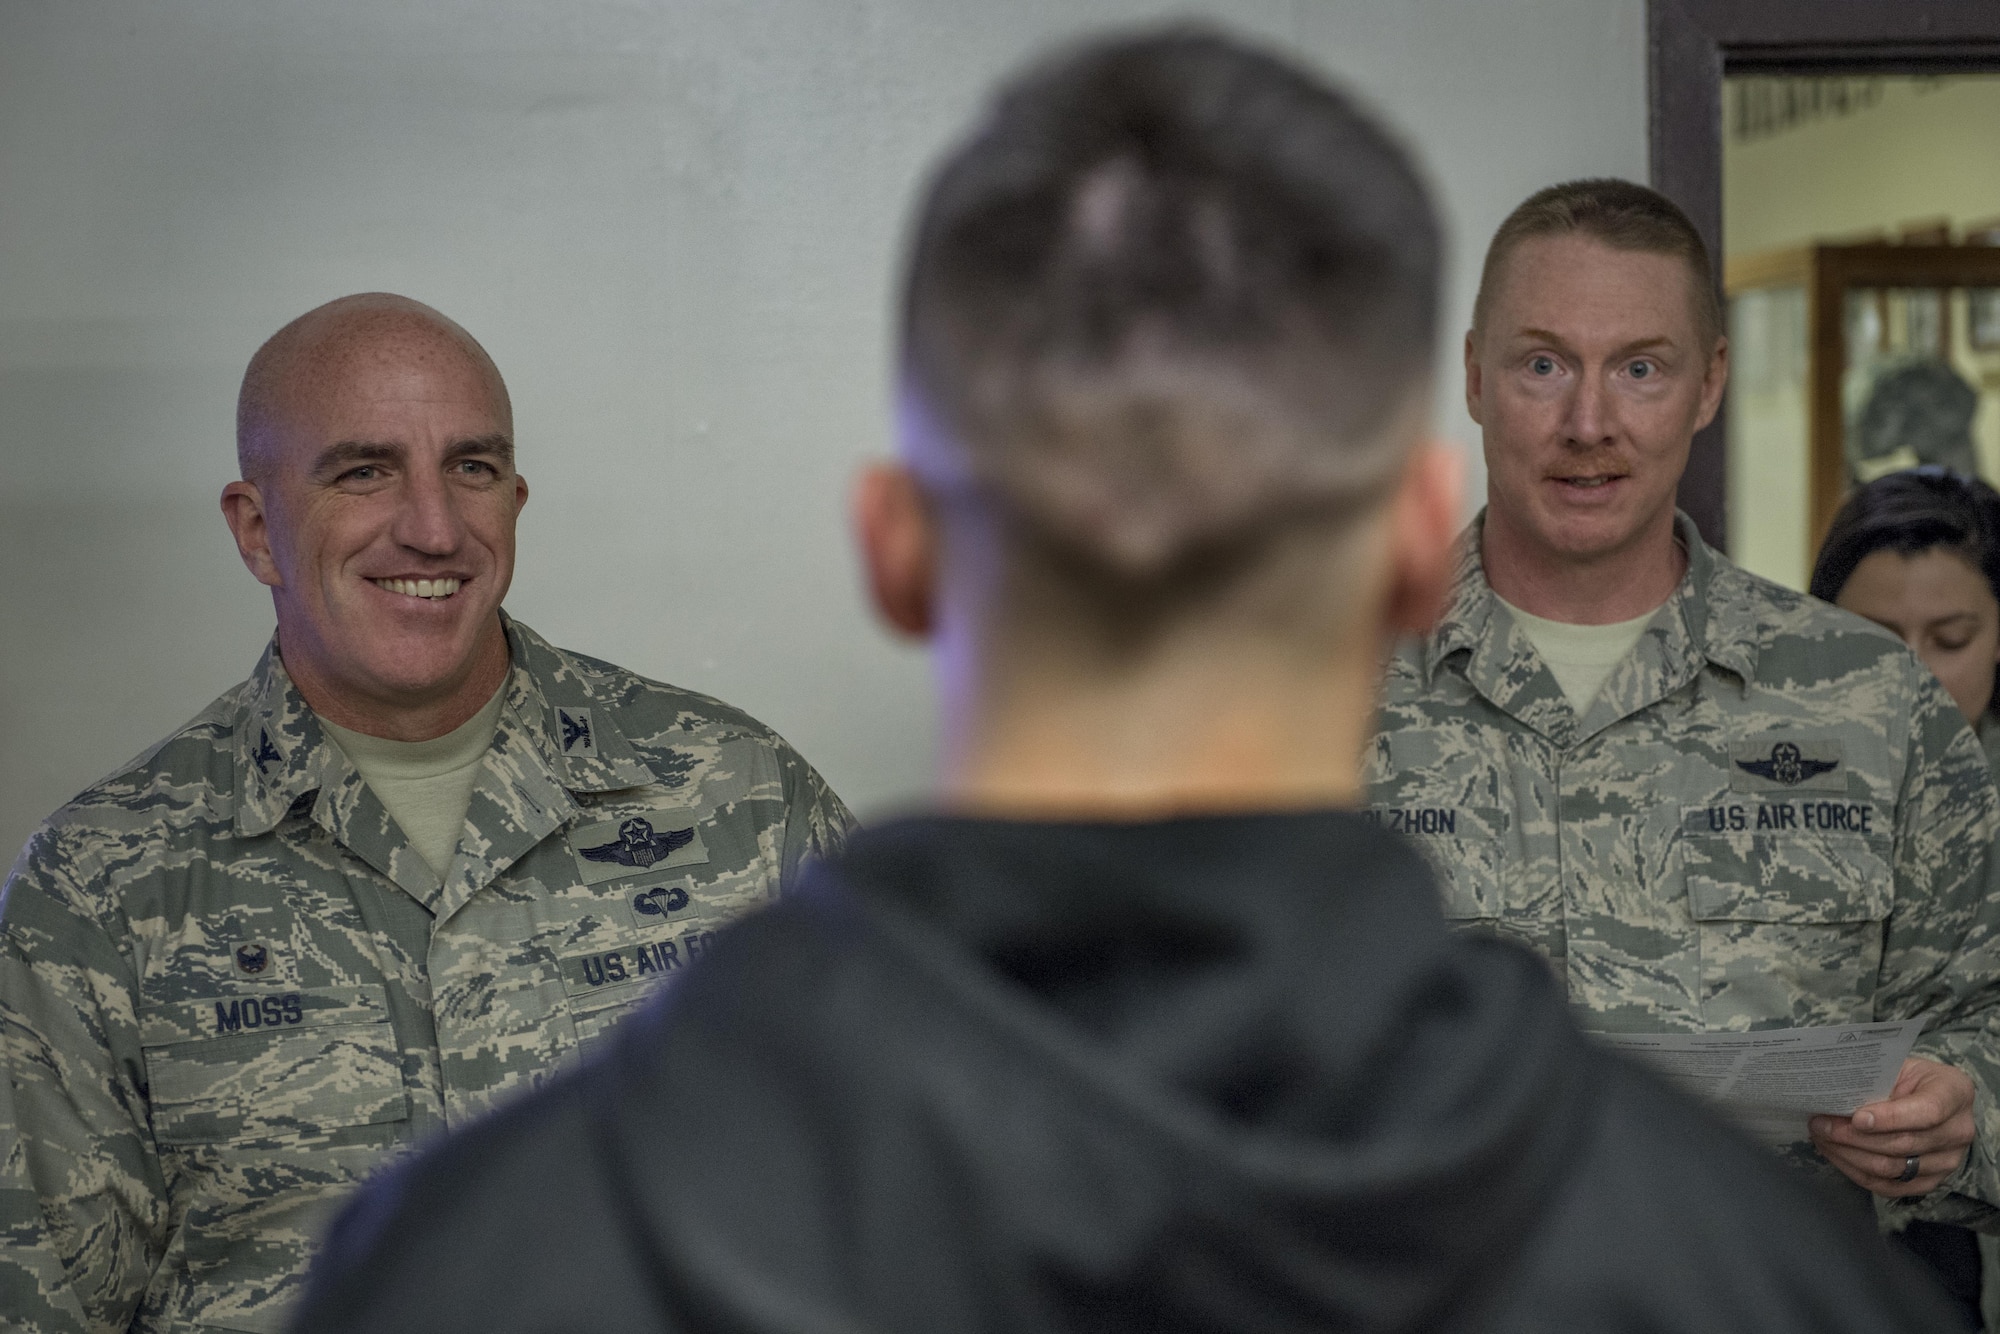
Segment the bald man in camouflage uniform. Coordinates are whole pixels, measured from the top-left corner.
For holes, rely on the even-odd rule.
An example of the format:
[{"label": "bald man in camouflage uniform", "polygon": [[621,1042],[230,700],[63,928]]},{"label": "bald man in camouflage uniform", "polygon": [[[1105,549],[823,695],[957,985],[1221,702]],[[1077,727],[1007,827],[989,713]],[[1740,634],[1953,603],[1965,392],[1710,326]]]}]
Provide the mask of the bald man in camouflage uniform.
[{"label": "bald man in camouflage uniform", "polygon": [[[696,961],[719,925],[770,898],[802,860],[838,846],[851,819],[817,774],[773,732],[728,706],[556,648],[498,610],[511,571],[513,518],[527,492],[514,470],[505,388],[476,342],[433,310],[375,295],[332,303],[288,326],[252,362],[240,423],[245,474],[223,501],[247,563],[274,591],[280,630],[251,677],[157,747],[81,795],[35,834],[9,877],[0,914],[0,1324],[13,1331],[280,1330],[318,1230],[354,1184],[421,1138],[468,1121],[590,1051],[617,1018]],[[491,719],[454,850],[433,866],[336,738],[456,736],[475,714]]]},{"label": "bald man in camouflage uniform", "polygon": [[1524,940],[1549,958],[1584,1026],[1609,1032],[1737,1030],[1923,1017],[1927,1026],[1891,1097],[1850,1117],[1817,1117],[1800,1126],[1800,1157],[1818,1155],[1890,1206],[1887,1214],[1989,1225],[1999,1198],[2000,968],[1991,848],[2000,818],[1979,745],[1929,671],[1889,635],[1841,611],[1743,572],[1708,548],[1672,499],[1694,434],[1717,410],[1727,358],[1706,257],[1685,217],[1653,192],[1621,182],[1578,182],[1529,199],[1494,238],[1466,351],[1468,405],[1485,432],[1489,505],[1466,535],[1451,604],[1434,634],[1401,650],[1391,667],[1368,779],[1378,820],[1412,835],[1443,871],[1449,917]]}]

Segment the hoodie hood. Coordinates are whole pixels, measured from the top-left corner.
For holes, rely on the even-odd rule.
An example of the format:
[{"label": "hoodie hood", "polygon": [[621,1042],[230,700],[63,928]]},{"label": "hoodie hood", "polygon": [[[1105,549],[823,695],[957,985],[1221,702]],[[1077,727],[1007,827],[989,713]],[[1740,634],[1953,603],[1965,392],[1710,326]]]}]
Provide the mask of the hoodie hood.
[{"label": "hoodie hood", "polygon": [[[1357,815],[1316,812],[1123,824],[1045,824],[934,818],[905,821],[860,836],[782,909],[751,923],[682,986],[667,1059],[604,1108],[605,1161],[622,1164],[630,1216],[677,1271],[659,1277],[692,1319],[718,1319],[750,1289],[805,1319],[768,1326],[803,1329],[1417,1329],[1452,1323],[1506,1267],[1554,1185],[1584,1118],[1578,1043],[1545,970],[1512,947],[1447,935],[1428,873],[1413,852]],[[734,1109],[734,1125],[654,1181],[659,1105],[697,1126],[707,1097]],[[730,1085],[676,1086],[677,1070],[730,1071]],[[697,1014],[727,1015],[726,1031],[684,1022]],[[696,1049],[705,1041],[730,1043],[726,1062]]]},{"label": "hoodie hood", "polygon": [[719,1334],[985,1334],[1478,1330],[1488,1334],[1870,1334],[1950,1328],[1951,1318],[1919,1279],[1896,1269],[1870,1219],[1838,1216],[1760,1150],[1648,1076],[1584,1045],[1537,956],[1496,940],[1446,934],[1428,873],[1412,851],[1357,816],[1321,813],[1103,826],[916,819],[863,835],[796,894],[707,942],[674,991],[622,1026],[602,1057],[455,1135],[364,1189],[329,1234],[297,1334],[528,1334],[607,1329]]}]

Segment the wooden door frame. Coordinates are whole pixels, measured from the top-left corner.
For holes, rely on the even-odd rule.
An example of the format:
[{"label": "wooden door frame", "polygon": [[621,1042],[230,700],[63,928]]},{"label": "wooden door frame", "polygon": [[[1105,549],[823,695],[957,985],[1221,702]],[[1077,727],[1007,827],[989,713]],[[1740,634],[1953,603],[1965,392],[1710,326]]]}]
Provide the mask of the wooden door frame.
[{"label": "wooden door frame", "polygon": [[[1722,276],[1722,89],[1725,73],[1893,73],[2000,72],[2000,0],[1648,0],[1649,68],[1649,159],[1652,184],[1687,211],[1710,250],[1718,282]],[[1696,436],[1678,499],[1712,545],[1727,550],[1726,452],[1723,413]]]}]

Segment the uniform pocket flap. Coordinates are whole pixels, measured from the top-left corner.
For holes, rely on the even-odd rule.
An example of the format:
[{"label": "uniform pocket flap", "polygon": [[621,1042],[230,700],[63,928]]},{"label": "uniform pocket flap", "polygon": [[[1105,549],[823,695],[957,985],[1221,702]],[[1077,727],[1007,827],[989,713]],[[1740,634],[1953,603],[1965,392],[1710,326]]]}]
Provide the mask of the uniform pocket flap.
[{"label": "uniform pocket flap", "polygon": [[[268,990],[154,1007],[142,1019],[142,1032],[150,1036],[143,1050],[155,1138],[162,1143],[198,1143],[258,1137],[310,1135],[340,1127],[403,1120],[409,1115],[396,1037],[387,1012],[385,988],[372,987]],[[199,1025],[203,1031],[193,1039],[181,1036]]]},{"label": "uniform pocket flap", "polygon": [[207,998],[152,1005],[140,1010],[141,1045],[154,1046],[268,1030],[289,1031],[335,1025],[388,1021],[386,989],[378,984],[353,987],[301,988],[245,987]]},{"label": "uniform pocket flap", "polygon": [[666,938],[631,942],[620,947],[566,956],[558,961],[566,1000],[573,1014],[608,1006],[621,1005],[643,994],[652,984],[683,970],[713,933],[695,929],[677,939]]},{"label": "uniform pocket flap", "polygon": [[1691,873],[1687,878],[1692,914],[1695,921],[1744,921],[1809,924],[1855,923],[1883,920],[1888,916],[1890,895],[1885,885],[1881,890],[1814,879],[1779,877],[1789,882],[1781,889],[1725,881]]},{"label": "uniform pocket flap", "polygon": [[1363,814],[1383,829],[1409,837],[1430,864],[1440,882],[1443,913],[1450,920],[1495,918],[1500,914],[1511,814],[1506,808],[1459,805],[1412,804],[1398,805],[1376,802]]},{"label": "uniform pocket flap", "polygon": [[1696,807],[1685,815],[1681,850],[1691,913],[1695,920],[1810,924],[1855,923],[1885,920],[1893,904],[1893,873],[1889,857],[1889,840],[1850,828],[1828,828],[1832,818],[1805,823],[1796,819],[1780,827],[1759,828],[1753,817],[1738,829],[1731,813]]}]

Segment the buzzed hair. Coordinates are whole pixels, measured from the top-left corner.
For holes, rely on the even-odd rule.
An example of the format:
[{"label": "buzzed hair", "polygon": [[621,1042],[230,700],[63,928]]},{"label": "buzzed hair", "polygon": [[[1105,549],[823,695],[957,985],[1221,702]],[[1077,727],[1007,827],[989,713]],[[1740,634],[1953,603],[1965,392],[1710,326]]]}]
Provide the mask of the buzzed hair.
[{"label": "buzzed hair", "polygon": [[271,454],[274,435],[283,428],[281,403],[297,377],[310,371],[309,363],[343,341],[368,336],[415,332],[434,337],[456,348],[486,379],[502,416],[511,418],[511,406],[503,378],[486,350],[469,332],[437,310],[405,296],[383,292],[365,292],[337,298],[296,317],[265,341],[251,358],[239,389],[236,442],[240,476],[253,481]]},{"label": "buzzed hair", "polygon": [[916,222],[902,306],[900,368],[906,410],[922,413],[926,429],[904,433],[911,467],[929,488],[970,487],[1087,563],[1125,578],[1155,579],[1206,553],[1257,539],[1297,516],[1330,514],[1384,496],[1415,438],[1413,411],[1427,396],[1438,310],[1440,229],[1426,190],[1405,151],[1347,98],[1295,63],[1199,27],[1182,26],[1073,48],[1003,88],[974,132],[935,171]]},{"label": "buzzed hair", "polygon": [[1517,206],[1497,229],[1487,249],[1473,315],[1473,330],[1481,331],[1504,262],[1520,244],[1533,238],[1572,235],[1587,237],[1616,250],[1676,257],[1688,266],[1697,335],[1711,348],[1723,333],[1723,319],[1709,252],[1693,223],[1677,205],[1660,192],[1633,182],[1612,178],[1588,178],[1561,183],[1541,189]]}]

